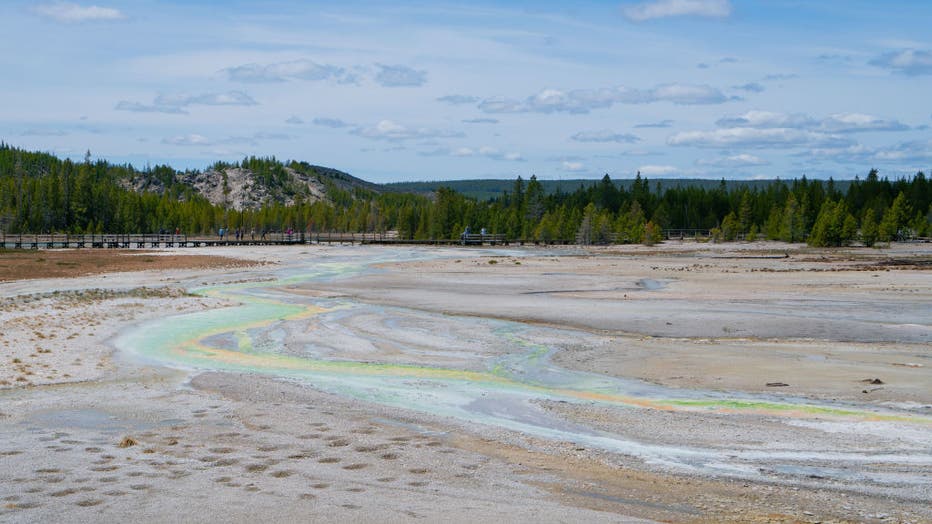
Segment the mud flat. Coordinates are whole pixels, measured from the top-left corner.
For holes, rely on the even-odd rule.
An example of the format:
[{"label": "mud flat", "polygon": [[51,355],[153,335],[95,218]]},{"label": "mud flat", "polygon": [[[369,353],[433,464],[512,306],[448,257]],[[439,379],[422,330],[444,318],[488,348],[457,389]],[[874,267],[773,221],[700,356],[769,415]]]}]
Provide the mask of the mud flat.
[{"label": "mud flat", "polygon": [[215,267],[174,261],[163,269],[38,280],[17,280],[0,284],[0,462],[0,520],[18,522],[58,519],[73,521],[245,521],[273,519],[335,521],[544,521],[801,522],[832,521],[929,522],[932,481],[932,245],[896,245],[888,249],[820,251],[780,244],[722,245],[671,243],[656,247],[573,249],[408,249],[359,246],[185,250],[228,258]]}]

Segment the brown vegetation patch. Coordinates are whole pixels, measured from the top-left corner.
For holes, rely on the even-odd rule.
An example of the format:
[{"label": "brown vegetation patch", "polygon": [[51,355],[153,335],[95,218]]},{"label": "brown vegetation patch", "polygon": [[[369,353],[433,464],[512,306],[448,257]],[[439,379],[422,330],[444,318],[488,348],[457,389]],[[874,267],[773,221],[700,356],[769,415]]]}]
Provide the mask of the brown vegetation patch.
[{"label": "brown vegetation patch", "polygon": [[0,250],[0,281],[10,281],[43,278],[67,278],[106,273],[148,270],[182,269],[231,267],[243,267],[255,265],[255,262],[212,255],[189,255],[137,256],[146,252],[123,250],[108,250],[91,249],[87,250]]},{"label": "brown vegetation patch", "polygon": [[122,448],[126,448],[137,445],[138,441],[133,438],[129,436],[125,436],[120,442],[117,447]]}]

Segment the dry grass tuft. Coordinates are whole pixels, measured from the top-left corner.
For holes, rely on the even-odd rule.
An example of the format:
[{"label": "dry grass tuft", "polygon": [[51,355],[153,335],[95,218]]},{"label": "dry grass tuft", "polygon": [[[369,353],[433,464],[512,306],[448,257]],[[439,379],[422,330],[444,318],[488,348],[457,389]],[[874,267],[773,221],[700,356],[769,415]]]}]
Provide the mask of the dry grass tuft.
[{"label": "dry grass tuft", "polygon": [[137,440],[130,436],[125,436],[120,442],[117,447],[122,448],[127,448],[138,444]]}]

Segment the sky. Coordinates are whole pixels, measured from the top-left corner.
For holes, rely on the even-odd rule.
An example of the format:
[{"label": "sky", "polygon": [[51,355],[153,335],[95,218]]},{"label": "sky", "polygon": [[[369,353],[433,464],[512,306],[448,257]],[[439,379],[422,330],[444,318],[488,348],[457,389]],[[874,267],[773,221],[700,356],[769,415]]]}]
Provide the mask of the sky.
[{"label": "sky", "polygon": [[180,169],[203,169],[218,160],[238,160],[250,155],[299,160],[339,169],[374,182],[530,177],[544,179],[633,178],[637,172],[651,178],[863,178],[872,167],[892,179],[932,168],[932,2],[897,0],[704,0],[473,2],[345,1],[188,1],[104,0],[61,2],[5,0],[0,11],[0,140],[15,146],[79,159],[89,149],[94,157],[137,166],[167,164]]}]

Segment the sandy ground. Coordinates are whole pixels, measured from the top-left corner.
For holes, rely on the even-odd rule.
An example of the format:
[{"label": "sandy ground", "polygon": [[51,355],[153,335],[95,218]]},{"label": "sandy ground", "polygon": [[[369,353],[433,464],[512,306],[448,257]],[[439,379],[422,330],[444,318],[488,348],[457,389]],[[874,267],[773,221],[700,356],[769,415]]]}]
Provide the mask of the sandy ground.
[{"label": "sandy ground", "polygon": [[[931,522],[932,470],[927,462],[911,463],[903,457],[928,455],[932,445],[928,423],[736,412],[619,408],[596,402],[572,403],[542,397],[531,402],[541,417],[668,449],[690,446],[736,453],[735,461],[761,470],[748,475],[670,469],[630,454],[338,393],[314,382],[259,373],[200,370],[131,358],[114,349],[116,335],[149,327],[166,316],[233,308],[231,298],[188,293],[194,288],[264,282],[273,271],[355,257],[375,258],[411,250],[317,246],[284,249],[234,248],[164,252],[210,254],[262,262],[255,267],[187,267],[0,283],[0,521],[235,521],[524,521],[815,522],[820,521]],[[516,351],[488,326],[527,326],[522,343],[547,345],[553,366],[674,391],[783,396],[925,418],[932,415],[932,285],[930,245],[897,245],[885,250],[816,251],[781,244],[719,245],[674,243],[650,248],[574,250],[440,250],[441,259],[385,264],[350,278],[300,282],[275,292],[295,303],[311,299],[340,306],[300,322],[282,323],[253,336],[284,355],[353,363],[431,366],[478,373]],[[866,482],[831,473],[831,453],[893,455],[866,462],[855,473],[893,481]],[[767,453],[824,450],[825,458],[792,459],[795,470],[781,470]],[[221,333],[206,341],[220,348],[232,343]],[[406,383],[414,390],[433,388],[427,378]]]}]

